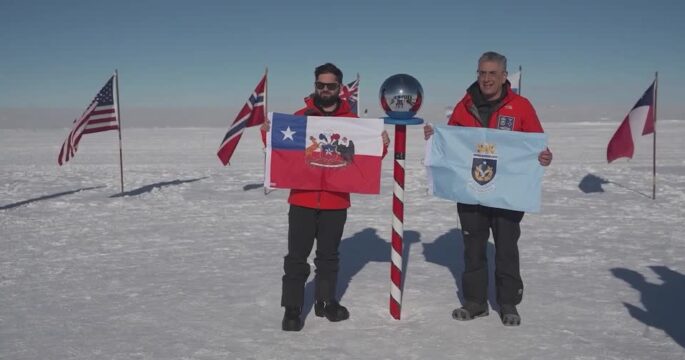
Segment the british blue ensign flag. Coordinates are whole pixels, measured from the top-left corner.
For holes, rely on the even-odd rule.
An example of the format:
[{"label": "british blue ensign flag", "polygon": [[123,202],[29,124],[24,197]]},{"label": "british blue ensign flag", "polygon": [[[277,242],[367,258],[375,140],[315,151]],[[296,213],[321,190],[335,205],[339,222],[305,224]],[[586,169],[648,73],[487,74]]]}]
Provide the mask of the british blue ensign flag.
[{"label": "british blue ensign flag", "polygon": [[267,141],[264,186],[268,188],[284,188],[306,190],[320,190],[367,194],[378,194],[380,190],[380,178],[383,147],[381,135],[383,128],[383,120],[374,118],[355,118],[333,117],[301,116],[277,113],[268,113],[271,124],[270,131],[267,135]]}]

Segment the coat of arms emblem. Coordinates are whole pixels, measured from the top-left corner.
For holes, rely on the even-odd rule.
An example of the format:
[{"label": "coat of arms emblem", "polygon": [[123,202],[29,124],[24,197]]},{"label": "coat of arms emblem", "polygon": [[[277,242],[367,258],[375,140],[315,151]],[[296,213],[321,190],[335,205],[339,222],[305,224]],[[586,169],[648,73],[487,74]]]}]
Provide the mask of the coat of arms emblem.
[{"label": "coat of arms emblem", "polygon": [[472,170],[471,168],[472,177],[480,186],[485,185],[492,181],[496,174],[497,164],[497,158],[495,145],[486,143],[476,144],[476,151],[473,155]]},{"label": "coat of arms emblem", "polygon": [[312,136],[309,137],[310,145],[305,148],[305,159],[310,165],[319,167],[334,168],[344,167],[351,163],[353,160],[355,150],[353,141],[344,136],[342,136],[338,133],[320,133],[318,137]]}]

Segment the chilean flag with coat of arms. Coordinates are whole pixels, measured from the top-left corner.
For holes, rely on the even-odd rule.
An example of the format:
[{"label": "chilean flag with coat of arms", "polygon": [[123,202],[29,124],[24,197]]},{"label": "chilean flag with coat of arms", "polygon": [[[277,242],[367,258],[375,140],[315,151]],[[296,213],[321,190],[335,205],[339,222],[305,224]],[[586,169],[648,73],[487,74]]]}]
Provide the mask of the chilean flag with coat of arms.
[{"label": "chilean flag with coat of arms", "polygon": [[373,118],[359,118],[304,116],[275,113],[269,113],[271,124],[267,139],[264,187],[269,188],[284,188],[304,190],[319,190],[366,194],[380,194],[380,178],[383,149],[381,134],[384,128],[383,119]]}]

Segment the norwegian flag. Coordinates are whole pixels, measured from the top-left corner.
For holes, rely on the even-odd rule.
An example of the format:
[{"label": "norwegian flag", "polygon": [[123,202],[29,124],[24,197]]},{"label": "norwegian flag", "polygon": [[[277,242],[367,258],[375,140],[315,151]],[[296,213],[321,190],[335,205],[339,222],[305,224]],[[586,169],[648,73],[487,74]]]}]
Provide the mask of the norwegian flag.
[{"label": "norwegian flag", "polygon": [[267,75],[265,74],[239,113],[226,134],[222,142],[217,154],[224,166],[228,164],[232,155],[236,148],[245,128],[257,125],[264,123],[265,117],[265,92],[267,80]]},{"label": "norwegian flag", "polygon": [[342,101],[347,101],[350,106],[351,111],[355,114],[358,114],[358,103],[359,83],[360,79],[357,73],[357,78],[353,81],[342,87],[341,91],[339,96]]},{"label": "norwegian flag", "polygon": [[628,114],[612,137],[607,148],[607,161],[609,163],[621,157],[632,158],[633,156],[635,145],[641,136],[653,133],[655,132],[655,111],[654,106],[656,102],[655,81],[651,85],[638,101]]},{"label": "norwegian flag", "polygon": [[81,137],[86,134],[119,129],[119,119],[118,110],[116,104],[116,91],[115,87],[116,81],[116,75],[113,75],[99,92],[79,119],[74,120],[72,129],[62,146],[58,158],[58,163],[60,166],[75,156]]}]

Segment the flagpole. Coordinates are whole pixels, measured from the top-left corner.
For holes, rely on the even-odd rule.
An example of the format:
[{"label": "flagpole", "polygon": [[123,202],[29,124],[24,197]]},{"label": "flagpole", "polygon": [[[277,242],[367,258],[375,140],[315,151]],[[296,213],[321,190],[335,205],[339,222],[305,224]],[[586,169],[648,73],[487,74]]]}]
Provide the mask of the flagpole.
[{"label": "flagpole", "polygon": [[[268,65],[265,69],[264,100],[264,121],[268,121]],[[266,145],[265,143],[263,148],[264,160],[265,165],[266,163]],[[264,195],[268,195],[269,192],[267,187],[264,187]]]},{"label": "flagpole", "polygon": [[121,116],[119,102],[119,96],[118,75],[118,71],[119,70],[115,69],[115,74],[116,96],[116,106],[118,125],[119,150],[120,170],[120,177],[121,193],[124,194],[123,171],[123,154],[122,150],[121,127]]},{"label": "flagpole", "polygon": [[521,86],[522,82],[522,67],[523,66],[519,65],[519,71],[518,88],[518,95],[521,95],[522,93],[521,89],[522,90]]},{"label": "flagpole", "polygon": [[360,111],[362,111],[361,102],[360,90],[359,73],[357,73],[357,98],[358,96],[357,103],[357,115],[359,116]]},{"label": "flagpole", "polygon": [[655,200],[656,188],[656,134],[657,112],[657,102],[658,80],[658,70],[655,74],[653,101],[654,103],[654,118],[653,141],[653,190],[652,199]]},{"label": "flagpole", "polygon": [[268,85],[268,67],[269,66],[265,67],[265,87],[264,106],[264,119],[267,119],[268,111]]}]

